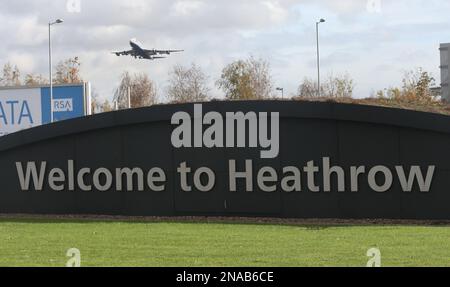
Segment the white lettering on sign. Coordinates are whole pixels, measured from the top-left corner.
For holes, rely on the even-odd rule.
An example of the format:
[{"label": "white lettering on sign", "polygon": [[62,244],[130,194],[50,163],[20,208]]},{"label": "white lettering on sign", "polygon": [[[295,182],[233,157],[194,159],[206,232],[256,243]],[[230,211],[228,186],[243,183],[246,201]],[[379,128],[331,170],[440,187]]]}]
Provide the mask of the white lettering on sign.
[{"label": "white lettering on sign", "polygon": [[[339,192],[359,192],[361,185],[365,183],[375,192],[384,193],[391,189],[394,181],[400,184],[402,191],[408,193],[414,191],[426,193],[430,191],[435,171],[435,166],[424,167],[414,166],[407,167],[397,166],[393,169],[385,166],[365,167],[350,167],[349,169],[332,165],[329,157],[323,157],[321,164],[311,160],[303,166],[289,166],[278,169],[268,166],[256,167],[253,161],[249,159],[238,163],[234,160],[229,160],[228,180],[229,192],[241,191],[252,192],[257,189],[269,193],[280,191],[287,192],[296,192],[309,191],[314,193],[321,192],[329,193],[333,190]],[[146,170],[138,167],[102,168],[92,169],[88,167],[76,168],[74,160],[69,160],[66,167],[50,167],[46,161],[40,162],[16,162],[16,168],[21,191],[43,191],[47,186],[55,192],[80,190],[85,191],[98,191],[103,192],[114,190],[119,192],[128,191],[149,191],[162,192],[166,190],[167,177],[163,169],[156,167]],[[202,192],[212,192],[217,182],[216,171],[208,167],[193,168],[186,162],[181,162],[177,169],[181,192],[193,192],[193,187]]]},{"label": "white lettering on sign", "polygon": [[53,111],[56,112],[72,112],[73,110],[73,100],[71,99],[54,99],[53,102]]}]

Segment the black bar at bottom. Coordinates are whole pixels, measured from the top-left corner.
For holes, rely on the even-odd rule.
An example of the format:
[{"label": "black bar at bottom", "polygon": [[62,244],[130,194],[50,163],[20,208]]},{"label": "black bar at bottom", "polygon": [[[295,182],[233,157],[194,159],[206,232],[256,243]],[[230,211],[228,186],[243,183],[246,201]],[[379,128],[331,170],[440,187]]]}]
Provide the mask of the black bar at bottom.
[{"label": "black bar at bottom", "polygon": [[444,279],[450,275],[449,269],[441,268],[5,268],[0,270],[0,275],[4,281],[9,277],[17,284],[22,280],[31,280],[35,282],[84,284],[82,285],[100,283],[112,282],[117,286],[133,286],[132,282],[140,282],[140,286],[178,286],[182,287],[199,286],[222,286],[226,287],[245,286],[271,287],[315,285],[327,282],[353,284],[360,286],[365,283],[386,285],[386,278],[396,277],[400,279],[403,285],[410,282],[412,283],[425,278]]}]

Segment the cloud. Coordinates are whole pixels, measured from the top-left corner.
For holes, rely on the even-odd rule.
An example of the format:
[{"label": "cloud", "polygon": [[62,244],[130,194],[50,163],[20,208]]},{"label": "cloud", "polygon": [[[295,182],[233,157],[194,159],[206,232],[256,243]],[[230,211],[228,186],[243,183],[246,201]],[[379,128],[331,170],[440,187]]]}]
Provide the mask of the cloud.
[{"label": "cloud", "polygon": [[[293,93],[304,76],[315,77],[315,21],[323,16],[328,21],[322,26],[320,35],[323,74],[348,72],[357,80],[357,95],[367,96],[372,89],[399,83],[402,68],[423,66],[437,75],[439,63],[437,47],[439,42],[450,42],[446,38],[449,22],[446,11],[450,10],[450,2],[443,0],[415,0],[381,1],[381,13],[371,13],[367,8],[367,0],[198,0],[99,0],[93,1],[81,0],[80,13],[72,13],[67,8],[67,1],[55,0],[18,0],[5,2],[0,12],[0,34],[5,35],[2,39],[0,64],[10,61],[19,64],[23,70],[47,74],[47,28],[48,21],[56,17],[64,18],[65,23],[53,27],[54,58],[55,62],[69,57],[80,56],[83,74],[104,98],[111,98],[118,78],[124,70],[147,73],[157,82],[160,92],[164,93],[170,68],[176,64],[188,65],[193,62],[198,63],[210,78],[209,84],[216,98],[222,95],[213,85],[224,66],[231,61],[251,55],[268,59],[272,66],[275,84],[282,85],[288,93]],[[126,57],[116,57],[111,51],[128,49],[128,39],[137,37],[147,48],[184,49],[184,53],[173,55],[161,61],[141,61]],[[386,73],[380,73],[380,67],[387,67]]]},{"label": "cloud", "polygon": [[8,61],[9,60],[11,64],[16,65],[21,68],[21,72],[23,76],[28,73],[32,73],[36,67],[34,58],[32,54],[28,53],[20,53],[14,52],[9,55]]},{"label": "cloud", "polygon": [[204,3],[200,1],[177,1],[172,5],[171,10],[171,16],[176,17],[187,17],[191,16],[196,13],[200,13],[202,8],[205,8],[205,3]]},{"label": "cloud", "polygon": [[349,16],[361,13],[366,11],[368,0],[351,0],[339,1],[331,0],[328,0],[324,1],[318,1],[323,7],[329,9],[333,11],[337,14],[344,16]]}]

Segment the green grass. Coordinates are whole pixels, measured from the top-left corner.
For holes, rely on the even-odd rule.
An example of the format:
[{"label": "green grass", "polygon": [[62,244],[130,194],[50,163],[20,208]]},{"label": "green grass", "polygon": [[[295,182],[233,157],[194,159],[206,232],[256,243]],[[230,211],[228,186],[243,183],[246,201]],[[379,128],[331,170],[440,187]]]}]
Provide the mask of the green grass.
[{"label": "green grass", "polygon": [[318,227],[246,224],[200,223],[171,223],[91,221],[0,220],[0,266],[64,266],[67,260],[66,251],[73,246],[81,251],[81,266],[88,266],[234,266],[272,266],[365,266],[368,260],[366,253],[369,248],[376,247],[382,251],[382,266],[450,266],[450,227],[386,226],[356,226]]}]

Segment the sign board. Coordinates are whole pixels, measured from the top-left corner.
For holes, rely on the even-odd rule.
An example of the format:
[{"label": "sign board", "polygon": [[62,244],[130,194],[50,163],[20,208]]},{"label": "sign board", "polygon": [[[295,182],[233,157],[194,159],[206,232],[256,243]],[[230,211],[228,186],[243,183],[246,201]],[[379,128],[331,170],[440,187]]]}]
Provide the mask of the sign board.
[{"label": "sign board", "polygon": [[[37,87],[20,87],[4,88],[0,89],[0,136],[2,136],[22,130],[50,123],[51,119],[50,88],[47,85]],[[65,85],[57,85],[53,87],[53,105],[54,121],[61,121],[91,114],[90,107],[90,87],[89,83],[81,83],[83,84]]]},{"label": "sign board", "polygon": [[[330,218],[363,219],[373,218],[450,220],[450,153],[444,152],[450,143],[450,116],[371,106],[289,101],[237,101],[196,104],[164,105],[105,113],[43,126],[0,138],[0,213],[81,214],[147,216],[259,216],[289,218]],[[70,108],[70,102],[60,102],[59,109]],[[20,112],[22,108],[18,103],[14,108]],[[21,121],[28,119],[25,111]]]}]

